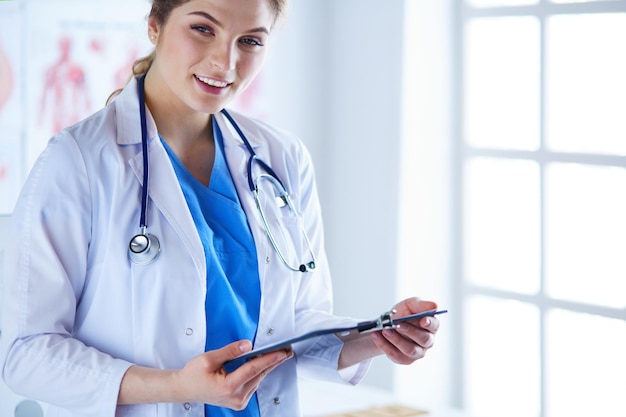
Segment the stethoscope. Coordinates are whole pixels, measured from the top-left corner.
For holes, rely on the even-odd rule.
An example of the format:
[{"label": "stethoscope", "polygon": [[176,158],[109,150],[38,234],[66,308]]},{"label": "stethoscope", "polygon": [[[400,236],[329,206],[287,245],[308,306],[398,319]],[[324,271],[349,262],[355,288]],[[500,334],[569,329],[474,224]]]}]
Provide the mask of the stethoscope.
[{"label": "stethoscope", "polygon": [[[309,239],[300,218],[284,185],[274,170],[257,155],[243,132],[229,113],[224,109],[220,112],[227,118],[245,145],[250,155],[247,164],[247,175],[249,188],[252,193],[266,233],[276,253],[284,264],[293,271],[307,272],[316,268],[316,258]],[[287,206],[293,215],[297,218],[311,258],[309,262],[294,266],[288,261],[279,247],[266,218],[261,202],[259,184],[260,180],[266,180],[271,184],[274,191],[276,200],[280,206]],[[159,255],[161,251],[161,246],[158,238],[154,235],[147,232],[147,214],[149,179],[149,166],[147,125],[144,82],[145,74],[138,79],[138,91],[140,118],[142,138],[143,168],[143,182],[141,200],[140,227],[140,233],[132,237],[128,246],[128,256],[132,263],[139,265],[147,265],[153,262]],[[253,179],[252,172],[253,166],[255,162],[266,172]]]}]

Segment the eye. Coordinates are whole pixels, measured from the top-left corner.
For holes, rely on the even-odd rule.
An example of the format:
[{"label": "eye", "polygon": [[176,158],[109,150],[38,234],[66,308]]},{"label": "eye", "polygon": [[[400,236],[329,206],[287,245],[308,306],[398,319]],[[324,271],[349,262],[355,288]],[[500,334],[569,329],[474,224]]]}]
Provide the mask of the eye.
[{"label": "eye", "polygon": [[251,46],[256,46],[261,47],[265,45],[258,39],[249,37],[245,37],[240,40],[240,42],[246,45]]},{"label": "eye", "polygon": [[208,34],[212,34],[213,32],[209,27],[201,25],[193,25],[192,24],[191,29],[202,33]]}]

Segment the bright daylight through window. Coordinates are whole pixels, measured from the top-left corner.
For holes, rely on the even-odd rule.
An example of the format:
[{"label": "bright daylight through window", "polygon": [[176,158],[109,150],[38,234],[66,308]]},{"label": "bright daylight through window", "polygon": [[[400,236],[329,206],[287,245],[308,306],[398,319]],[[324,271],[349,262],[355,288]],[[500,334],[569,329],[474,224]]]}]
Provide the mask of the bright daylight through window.
[{"label": "bright daylight through window", "polygon": [[626,56],[626,1],[506,0],[457,0],[457,44],[456,111],[459,121],[455,139],[458,166],[456,219],[457,231],[455,290],[463,308],[459,349],[454,352],[461,367],[461,384],[456,401],[474,415],[485,417],[623,417],[626,409],[626,273]]}]

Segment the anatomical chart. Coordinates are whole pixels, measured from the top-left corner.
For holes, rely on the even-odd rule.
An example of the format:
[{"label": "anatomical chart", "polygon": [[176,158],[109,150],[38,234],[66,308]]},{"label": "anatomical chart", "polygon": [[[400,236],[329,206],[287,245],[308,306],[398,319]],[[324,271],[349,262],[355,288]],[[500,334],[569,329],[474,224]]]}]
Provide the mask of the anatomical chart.
[{"label": "anatomical chart", "polygon": [[21,144],[21,131],[22,121],[21,106],[21,96],[19,92],[20,79],[20,27],[19,10],[16,2],[0,2],[0,214],[7,214],[11,212],[20,189],[23,175],[23,156]]},{"label": "anatomical chart", "polygon": [[151,46],[147,39],[146,17],[149,10],[149,3],[144,0],[118,0],[105,2],[86,0],[31,0],[26,3],[26,23],[29,28],[26,41],[27,63],[26,67],[27,81],[25,85],[28,113],[27,134],[27,165],[31,166],[51,136],[63,128],[71,125],[102,108],[113,91],[124,86],[131,74],[132,63],[138,58],[148,53]]}]

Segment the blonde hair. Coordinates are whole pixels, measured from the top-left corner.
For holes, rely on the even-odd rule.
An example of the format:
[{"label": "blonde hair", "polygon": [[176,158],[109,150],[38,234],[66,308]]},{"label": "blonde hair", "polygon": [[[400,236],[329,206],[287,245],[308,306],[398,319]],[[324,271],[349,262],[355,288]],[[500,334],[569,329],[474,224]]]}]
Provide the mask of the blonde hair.
[{"label": "blonde hair", "polygon": [[[168,19],[171,14],[172,10],[189,1],[190,0],[153,0],[149,17],[154,17],[160,25],[163,25]],[[138,59],[133,64],[132,69],[132,73],[129,77],[126,84],[134,77],[147,73],[151,66],[156,56],[156,52],[154,48],[148,55]],[[286,14],[286,10],[288,5],[288,0],[267,0],[275,13],[275,23]],[[107,105],[123,90],[121,88],[114,91],[107,99],[106,103]]]}]

